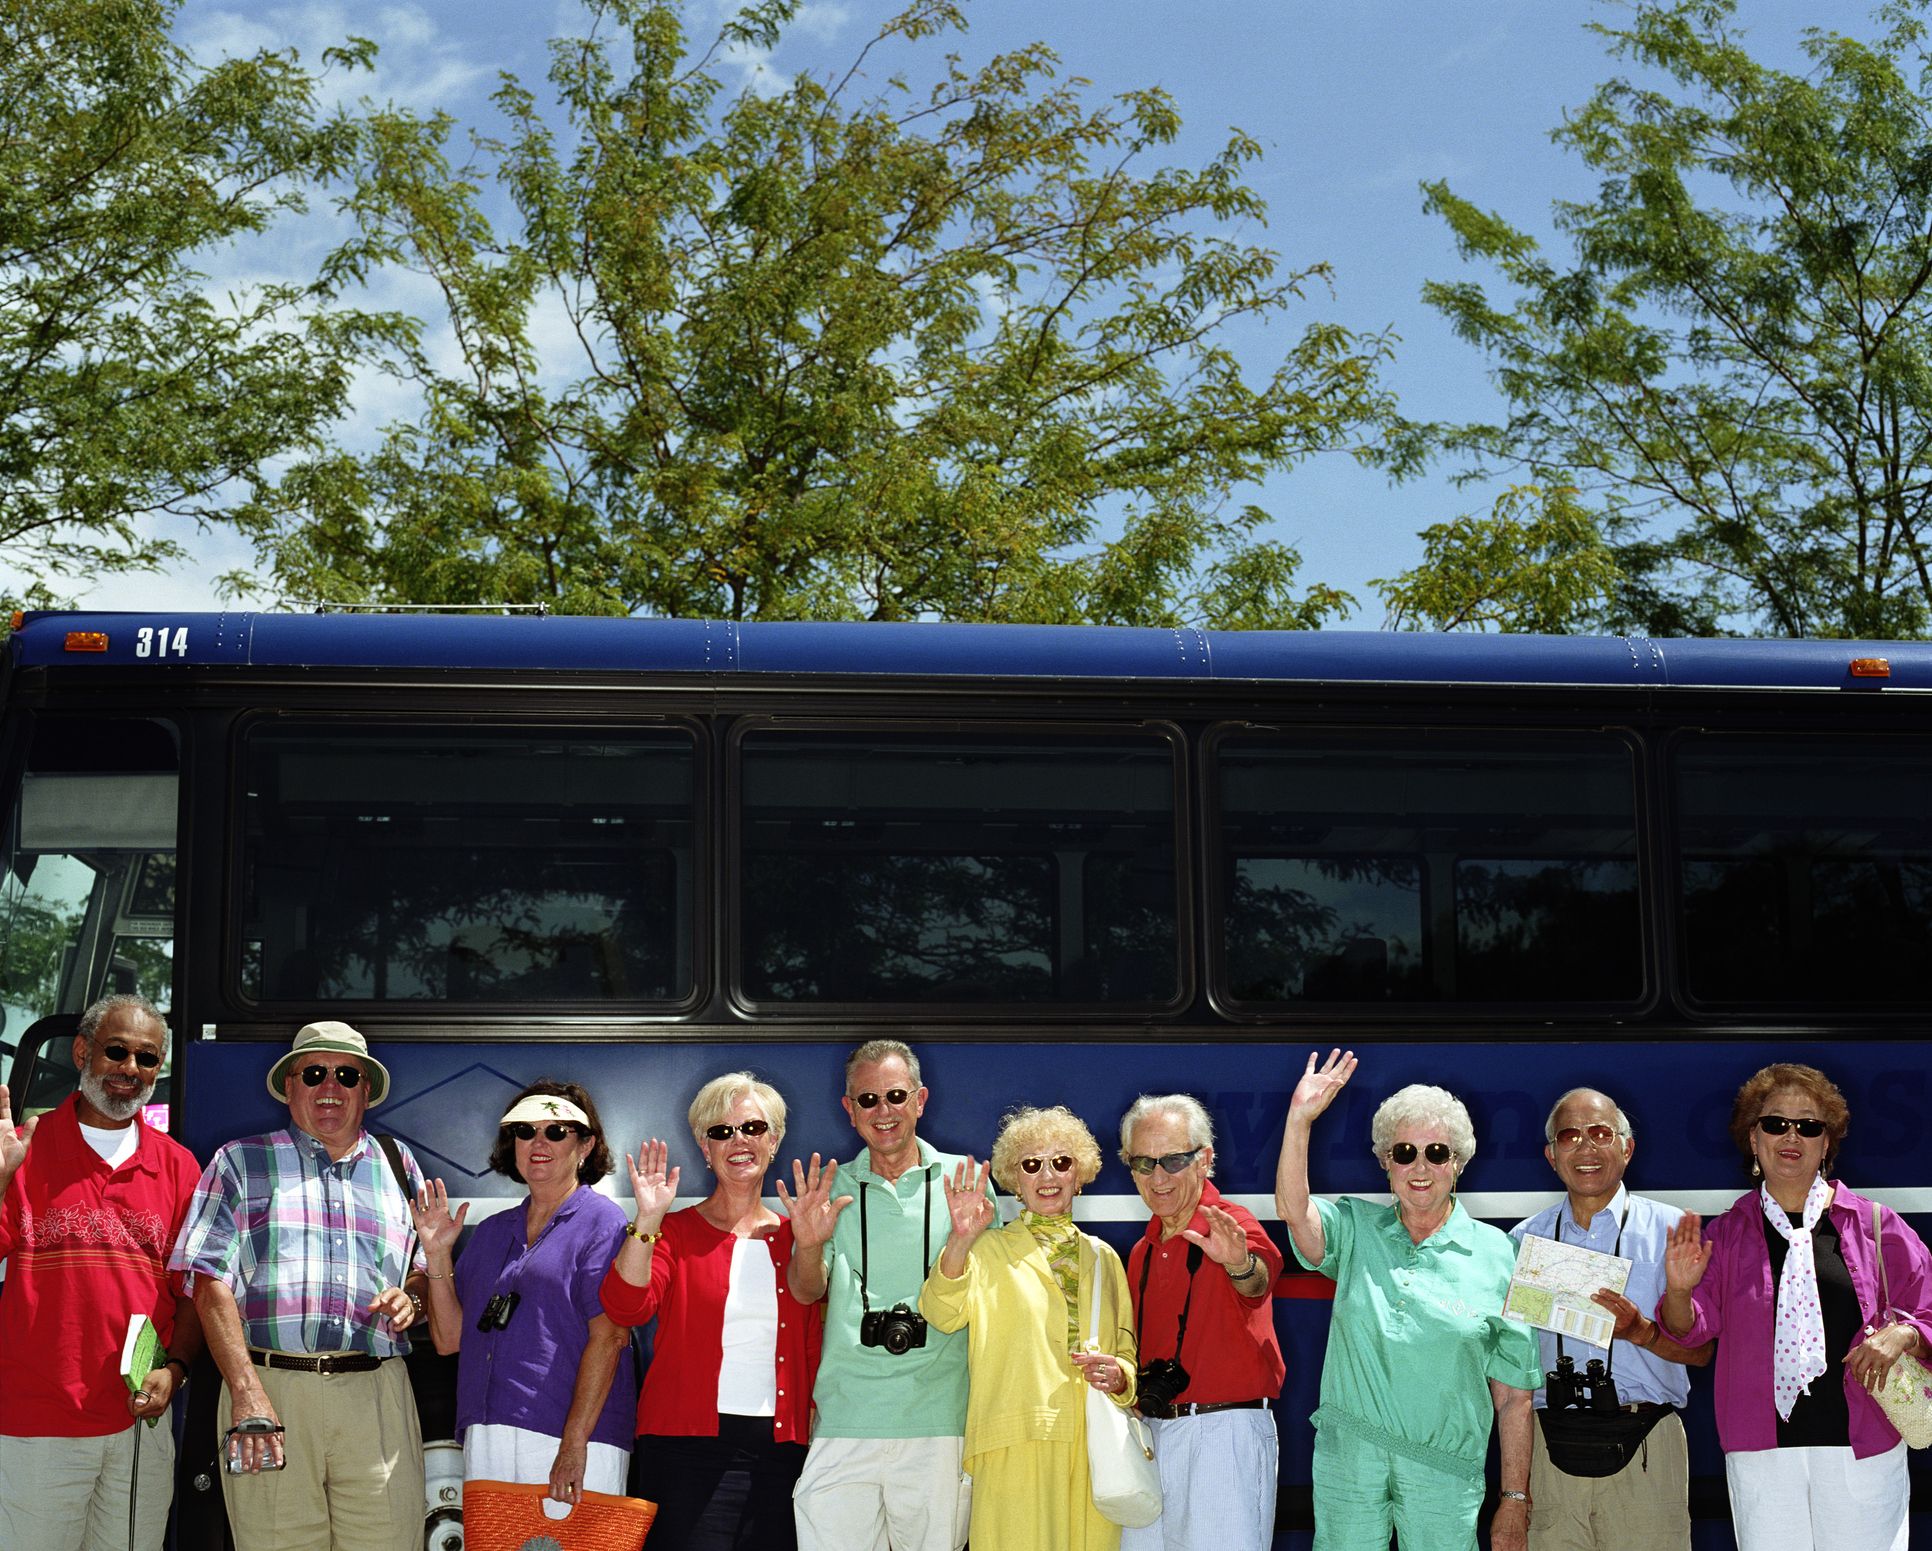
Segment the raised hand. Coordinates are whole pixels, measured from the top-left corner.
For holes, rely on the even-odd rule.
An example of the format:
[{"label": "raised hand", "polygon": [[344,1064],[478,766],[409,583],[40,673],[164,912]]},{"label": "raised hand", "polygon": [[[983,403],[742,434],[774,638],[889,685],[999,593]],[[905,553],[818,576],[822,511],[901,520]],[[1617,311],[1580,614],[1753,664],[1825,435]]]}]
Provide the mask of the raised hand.
[{"label": "raised hand", "polygon": [[16,1130],[13,1120],[8,1088],[0,1084],[0,1188],[9,1181],[25,1158],[28,1146],[39,1122],[37,1117],[28,1120]]},{"label": "raised hand", "polygon": [[1288,1117],[1291,1122],[1310,1123],[1327,1109],[1355,1072],[1357,1061],[1352,1051],[1331,1050],[1325,1062],[1317,1068],[1318,1052],[1311,1052],[1302,1075],[1292,1094]]},{"label": "raised hand", "polygon": [[996,1215],[994,1204],[986,1194],[988,1166],[968,1156],[944,1183],[953,1241],[969,1245],[994,1223]]},{"label": "raised hand", "polygon": [[777,1195],[792,1223],[795,1243],[803,1250],[817,1249],[831,1238],[838,1216],[855,1198],[849,1195],[832,1198],[831,1193],[837,1167],[836,1159],[828,1159],[821,1165],[819,1154],[813,1153],[808,1168],[797,1160],[793,1160],[794,1191],[788,1191],[782,1177],[776,1183]]},{"label": "raised hand", "polygon": [[628,1152],[625,1157],[637,1213],[636,1221],[640,1233],[657,1232],[676,1197],[681,1169],[674,1166],[667,1168],[668,1146],[662,1141],[653,1137],[641,1147],[634,1163]]},{"label": "raised hand", "polygon": [[1243,1228],[1237,1219],[1218,1205],[1208,1204],[1201,1208],[1209,1223],[1209,1233],[1201,1234],[1191,1229],[1182,1229],[1181,1237],[1202,1247],[1208,1258],[1225,1267],[1230,1268],[1246,1264],[1250,1253],[1250,1246]]},{"label": "raised hand", "polygon": [[1710,1260],[1711,1248],[1701,1237],[1701,1218],[1695,1213],[1687,1213],[1672,1227],[1667,1241],[1665,1257],[1666,1287],[1671,1292],[1689,1292],[1700,1284]]},{"label": "raised hand", "polygon": [[452,1218],[449,1210],[447,1190],[443,1179],[428,1180],[415,1200],[412,1216],[415,1229],[427,1259],[445,1265],[453,1254],[471,1203],[463,1203]]}]

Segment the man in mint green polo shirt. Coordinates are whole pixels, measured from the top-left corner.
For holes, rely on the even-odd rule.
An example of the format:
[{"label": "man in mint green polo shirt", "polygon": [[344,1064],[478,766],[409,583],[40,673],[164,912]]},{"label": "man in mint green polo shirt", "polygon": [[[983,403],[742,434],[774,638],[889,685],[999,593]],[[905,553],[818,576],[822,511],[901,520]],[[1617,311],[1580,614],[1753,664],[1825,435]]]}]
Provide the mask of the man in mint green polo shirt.
[{"label": "man in mint green polo shirt", "polygon": [[814,1392],[818,1416],[806,1464],[794,1490],[799,1551],[957,1551],[967,1537],[971,1482],[961,1469],[968,1384],[965,1333],[946,1334],[928,1326],[916,1311],[921,1285],[945,1244],[950,1223],[942,1182],[959,1158],[936,1151],[915,1136],[928,1097],[914,1052],[898,1041],[877,1039],[860,1046],[848,1059],[843,1107],[867,1149],[856,1161],[835,1167],[793,1165],[797,1196],[778,1188],[791,1209],[796,1248],[787,1271],[790,1290],[802,1303],[827,1298],[823,1351]]}]

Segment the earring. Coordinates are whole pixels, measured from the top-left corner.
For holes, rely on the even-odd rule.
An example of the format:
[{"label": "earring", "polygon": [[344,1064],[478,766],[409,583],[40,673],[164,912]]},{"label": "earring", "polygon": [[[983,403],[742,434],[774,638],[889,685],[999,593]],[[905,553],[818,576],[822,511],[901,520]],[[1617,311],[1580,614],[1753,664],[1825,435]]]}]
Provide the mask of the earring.
[{"label": "earring", "polygon": [[1750,1172],[1752,1179],[1756,1180],[1762,1178],[1762,1172],[1760,1163],[1753,1157]]}]

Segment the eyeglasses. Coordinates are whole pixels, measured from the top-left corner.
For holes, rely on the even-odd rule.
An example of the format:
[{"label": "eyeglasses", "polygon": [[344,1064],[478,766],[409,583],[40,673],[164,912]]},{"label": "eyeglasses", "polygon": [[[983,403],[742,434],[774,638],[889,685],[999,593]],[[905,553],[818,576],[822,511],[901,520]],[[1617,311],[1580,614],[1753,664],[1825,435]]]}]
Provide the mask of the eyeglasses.
[{"label": "eyeglasses", "polygon": [[364,1074],[360,1068],[348,1064],[332,1068],[319,1064],[303,1067],[298,1075],[304,1085],[311,1088],[320,1086],[332,1072],[340,1085],[346,1089],[353,1089],[363,1080]]},{"label": "eyeglasses", "polygon": [[99,1047],[102,1054],[110,1064],[121,1065],[132,1055],[139,1067],[145,1070],[156,1069],[161,1063],[161,1054],[147,1049],[131,1051],[126,1045],[110,1044]]},{"label": "eyeglasses", "polygon": [[870,1110],[878,1106],[881,1101],[893,1107],[904,1105],[910,1096],[910,1091],[902,1088],[895,1088],[886,1091],[883,1095],[871,1092],[865,1092],[852,1096],[852,1102],[862,1109]]},{"label": "eyeglasses", "polygon": [[769,1122],[763,1119],[750,1119],[736,1126],[724,1123],[714,1124],[705,1128],[705,1136],[714,1141],[728,1141],[734,1134],[741,1133],[747,1138],[754,1138],[766,1134],[771,1128]]},{"label": "eyeglasses", "polygon": [[1036,1156],[1022,1158],[1019,1162],[1020,1170],[1029,1175],[1036,1175],[1045,1167],[1057,1174],[1067,1174],[1074,1171],[1075,1163],[1073,1156],[1061,1154],[1049,1158]]},{"label": "eyeglasses", "polygon": [[1586,1139],[1597,1146],[1609,1146],[1620,1138],[1616,1128],[1599,1123],[1583,1127],[1566,1127],[1556,1131],[1554,1141],[1556,1146],[1566,1150],[1578,1148]]},{"label": "eyeglasses", "polygon": [[1768,1135],[1781,1136],[1791,1129],[1795,1129],[1800,1137],[1814,1139],[1824,1134],[1826,1130],[1826,1121],[1815,1118],[1792,1118],[1771,1114],[1763,1114],[1756,1119],[1756,1127]]},{"label": "eyeglasses", "polygon": [[[1449,1164],[1454,1155],[1450,1145],[1440,1142],[1432,1142],[1419,1150],[1430,1165],[1441,1167]],[[1398,1142],[1389,1147],[1387,1156],[1398,1166],[1408,1166],[1416,1160],[1418,1153],[1417,1145],[1409,1142]]]},{"label": "eyeglasses", "polygon": [[1145,1155],[1131,1155],[1127,1161],[1130,1170],[1136,1174],[1144,1176],[1151,1174],[1157,1165],[1169,1175],[1180,1175],[1205,1148],[1196,1147],[1187,1151],[1170,1153],[1156,1157]]},{"label": "eyeglasses", "polygon": [[[591,1133],[575,1123],[552,1122],[542,1127],[542,1134],[550,1143],[560,1143],[572,1136],[588,1137]],[[514,1122],[505,1127],[517,1141],[533,1141],[538,1133],[537,1125],[527,1122]]]}]

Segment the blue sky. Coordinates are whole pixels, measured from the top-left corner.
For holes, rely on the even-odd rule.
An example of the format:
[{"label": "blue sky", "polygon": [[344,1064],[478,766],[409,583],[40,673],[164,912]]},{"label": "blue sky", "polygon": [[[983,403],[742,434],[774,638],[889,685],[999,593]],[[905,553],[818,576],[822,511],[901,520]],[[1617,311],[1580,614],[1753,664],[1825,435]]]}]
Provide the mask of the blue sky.
[{"label": "blue sky", "polygon": [[[1268,229],[1245,234],[1277,250],[1291,268],[1322,260],[1333,266],[1333,293],[1313,296],[1306,313],[1238,338],[1239,354],[1259,372],[1272,366],[1308,319],[1326,315],[1362,331],[1390,328],[1400,337],[1388,378],[1410,416],[1475,419],[1494,408],[1485,362],[1419,301],[1422,282],[1463,272],[1441,223],[1423,214],[1419,182],[1444,177],[1461,194],[1541,234],[1552,199],[1589,194],[1586,170],[1551,144],[1548,131],[1618,68],[1586,23],[1617,18],[1618,7],[1589,0],[964,0],[971,32],[946,44],[972,61],[1038,39],[1057,50],[1063,74],[1087,78],[1095,95],[1158,84],[1172,94],[1187,128],[1167,160],[1199,164],[1238,126],[1266,148],[1250,179],[1271,207]],[[545,38],[581,30],[583,11],[571,0],[481,6],[473,0],[336,0],[302,7],[186,0],[177,33],[199,58],[259,47],[296,47],[309,62],[348,33],[371,37],[382,50],[377,74],[340,83],[355,94],[447,109],[463,121],[487,126],[497,71],[513,70],[535,85],[546,67]],[[1339,457],[1305,465],[1243,495],[1274,514],[1277,535],[1303,551],[1303,578],[1345,587],[1361,600],[1350,626],[1377,627],[1383,611],[1368,582],[1415,563],[1418,528],[1481,503],[1437,474],[1392,489],[1383,477]],[[728,60],[724,78],[741,83],[843,67],[896,7],[876,0],[813,0],[772,55]],[[111,578],[84,595],[94,607],[206,607],[216,604],[208,579],[248,560],[232,542],[198,541],[195,563],[164,579]],[[304,274],[330,233],[323,217],[214,267],[213,280],[227,286],[283,271]],[[1742,0],[1738,19],[1760,59],[1796,67],[1799,32],[1819,11],[1784,0]],[[371,426],[410,408],[387,383],[370,380],[358,400],[359,420]],[[378,299],[433,314],[432,298],[403,281],[389,281]],[[719,0],[689,0],[694,30],[724,12]],[[929,78],[917,55],[896,61],[916,84]],[[1848,10],[1838,24],[1864,32],[1860,12]]]}]

